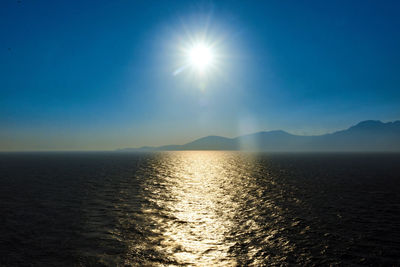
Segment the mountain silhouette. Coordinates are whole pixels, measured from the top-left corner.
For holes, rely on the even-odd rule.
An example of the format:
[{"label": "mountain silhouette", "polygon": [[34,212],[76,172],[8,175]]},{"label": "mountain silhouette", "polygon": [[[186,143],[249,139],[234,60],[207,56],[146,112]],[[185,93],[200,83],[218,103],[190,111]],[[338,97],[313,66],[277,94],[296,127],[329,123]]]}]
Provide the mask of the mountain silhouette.
[{"label": "mountain silhouette", "polygon": [[396,152],[400,151],[400,121],[389,122],[385,123],[374,120],[367,120],[359,123],[345,130],[339,131],[329,134],[310,136],[294,135],[281,130],[263,132],[259,132],[234,138],[229,138],[218,136],[210,136],[204,137],[183,145],[171,145],[156,147],[128,148],[117,150],[120,151],[156,151],[179,150],[240,150],[257,151],[280,152],[321,152],[326,151],[339,152],[343,151],[366,152],[372,152],[376,151],[383,152]]}]

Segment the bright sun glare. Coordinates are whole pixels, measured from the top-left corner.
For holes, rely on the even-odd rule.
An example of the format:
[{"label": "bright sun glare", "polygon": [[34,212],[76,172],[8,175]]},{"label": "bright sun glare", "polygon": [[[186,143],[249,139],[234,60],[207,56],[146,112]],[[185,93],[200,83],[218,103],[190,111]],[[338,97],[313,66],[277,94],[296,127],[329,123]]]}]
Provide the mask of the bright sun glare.
[{"label": "bright sun glare", "polygon": [[214,56],[211,48],[205,44],[201,43],[194,45],[190,50],[189,48],[188,58],[189,64],[193,67],[202,72],[204,71],[212,65],[214,60]]},{"label": "bright sun glare", "polygon": [[221,59],[225,59],[221,54],[222,47],[221,43],[224,39],[219,39],[213,35],[199,32],[198,34],[193,34],[187,33],[186,38],[178,37],[179,45],[174,47],[178,48],[176,55],[177,62],[173,75],[175,76],[186,71],[186,77],[199,81],[200,80],[203,82],[211,80],[211,77],[217,76],[221,74]]}]

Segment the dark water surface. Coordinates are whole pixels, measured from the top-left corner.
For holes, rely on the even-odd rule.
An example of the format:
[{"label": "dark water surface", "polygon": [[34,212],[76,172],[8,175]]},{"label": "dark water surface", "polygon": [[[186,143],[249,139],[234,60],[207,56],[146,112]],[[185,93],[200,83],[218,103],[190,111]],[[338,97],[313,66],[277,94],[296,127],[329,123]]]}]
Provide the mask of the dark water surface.
[{"label": "dark water surface", "polygon": [[36,266],[171,266],[179,265],[214,266],[319,265],[400,265],[400,154],[249,154],[238,152],[187,152],[150,154],[75,153],[0,154],[0,265],[9,266],[31,265]]}]

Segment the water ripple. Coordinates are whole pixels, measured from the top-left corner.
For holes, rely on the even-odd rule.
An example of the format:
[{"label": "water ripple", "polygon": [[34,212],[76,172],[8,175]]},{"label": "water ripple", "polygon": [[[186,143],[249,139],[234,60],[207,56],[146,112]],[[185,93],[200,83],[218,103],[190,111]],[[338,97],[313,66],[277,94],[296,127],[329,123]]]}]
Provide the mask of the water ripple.
[{"label": "water ripple", "polygon": [[341,155],[285,154],[269,155],[233,152],[186,151],[151,154],[49,154],[0,157],[0,191],[1,233],[0,248],[4,253],[0,258],[0,265],[117,266],[259,266],[284,265],[399,265],[400,248],[400,195],[400,158],[396,155]]}]

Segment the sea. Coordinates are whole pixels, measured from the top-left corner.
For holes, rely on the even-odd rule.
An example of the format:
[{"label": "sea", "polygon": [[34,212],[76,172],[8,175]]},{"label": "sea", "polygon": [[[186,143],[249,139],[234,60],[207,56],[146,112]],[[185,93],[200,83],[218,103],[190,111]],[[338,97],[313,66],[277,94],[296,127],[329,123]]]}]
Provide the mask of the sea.
[{"label": "sea", "polygon": [[257,153],[214,151],[178,151],[153,153],[82,152],[0,153],[0,266],[319,266],[323,265],[358,266],[400,266],[400,154],[370,153],[318,153]]}]

